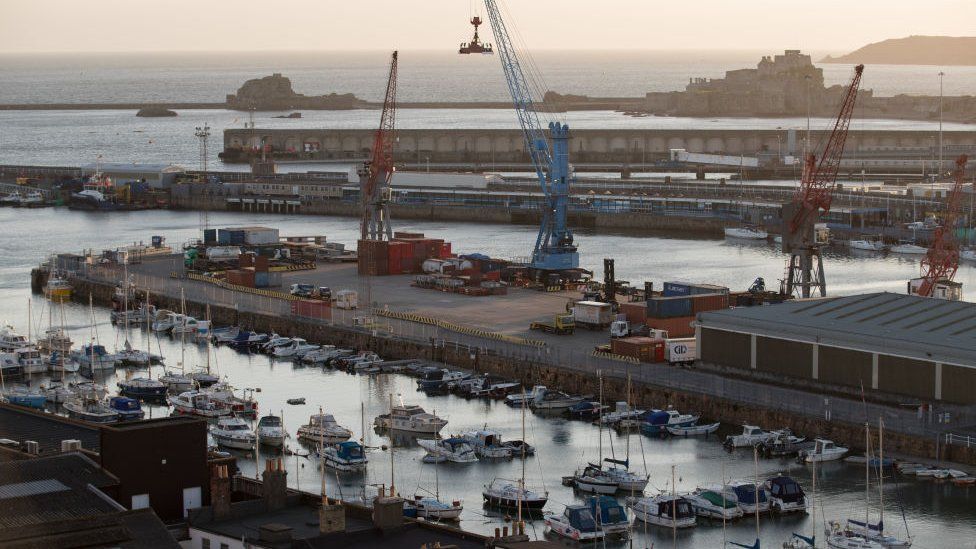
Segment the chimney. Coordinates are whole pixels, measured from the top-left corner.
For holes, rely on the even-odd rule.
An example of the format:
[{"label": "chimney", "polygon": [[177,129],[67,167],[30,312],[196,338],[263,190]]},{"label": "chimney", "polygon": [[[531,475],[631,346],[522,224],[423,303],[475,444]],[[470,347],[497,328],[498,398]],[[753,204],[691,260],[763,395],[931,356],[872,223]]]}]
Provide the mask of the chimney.
[{"label": "chimney", "polygon": [[373,518],[374,526],[385,533],[393,532],[401,528],[403,524],[403,499],[393,495],[392,488],[389,496],[384,496],[382,489],[378,496],[374,499],[373,514]]},{"label": "chimney", "polygon": [[322,507],[319,512],[319,521],[320,533],[324,535],[345,531],[345,513],[344,506],[338,502],[332,504],[327,496],[323,496],[322,501]]},{"label": "chimney", "polygon": [[267,511],[275,511],[284,508],[286,504],[287,486],[287,473],[283,467],[281,458],[266,460],[265,470],[263,474],[263,494],[266,505]]},{"label": "chimney", "polygon": [[211,505],[214,520],[221,520],[230,516],[231,512],[231,482],[228,473],[228,465],[218,465],[212,468],[211,479]]}]

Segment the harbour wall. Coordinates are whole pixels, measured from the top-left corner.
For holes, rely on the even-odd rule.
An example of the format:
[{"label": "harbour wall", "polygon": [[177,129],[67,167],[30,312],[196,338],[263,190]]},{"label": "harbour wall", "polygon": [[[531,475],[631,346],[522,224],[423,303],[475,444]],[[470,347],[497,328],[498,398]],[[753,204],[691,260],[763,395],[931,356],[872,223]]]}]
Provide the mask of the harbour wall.
[{"label": "harbour wall", "polygon": [[[209,312],[216,325],[240,325],[256,331],[273,332],[291,337],[302,337],[313,342],[334,344],[338,347],[373,350],[388,359],[422,359],[439,361],[452,366],[517,380],[525,386],[541,385],[579,394],[596,394],[601,388],[596,370],[586,371],[547,364],[534,359],[528,348],[522,356],[502,356],[494,351],[490,342],[478,347],[409,340],[377,331],[272,314],[245,312],[232,307],[211,305]],[[737,401],[733,398],[678,390],[668,386],[666,378],[659,383],[628,382],[627,373],[632,365],[621,363],[621,367],[604,372],[602,390],[605,402],[627,401],[646,408],[670,405],[682,410],[695,410],[704,418],[718,420],[728,424],[752,424],[768,426],[787,426],[798,433],[815,434],[854,449],[863,449],[864,425],[799,414],[771,407]],[[941,435],[923,437],[887,430],[885,434],[885,449],[890,454],[976,465],[976,448],[957,445],[941,445]],[[86,303],[89,293],[96,304],[110,306],[115,287],[111,284],[75,278],[73,299]],[[156,306],[173,310],[180,308],[179,298],[161,295],[151,297]],[[206,314],[207,304],[194,301],[186,301],[187,313],[199,318]],[[43,274],[36,270],[32,274],[32,282],[43,280]]]}]

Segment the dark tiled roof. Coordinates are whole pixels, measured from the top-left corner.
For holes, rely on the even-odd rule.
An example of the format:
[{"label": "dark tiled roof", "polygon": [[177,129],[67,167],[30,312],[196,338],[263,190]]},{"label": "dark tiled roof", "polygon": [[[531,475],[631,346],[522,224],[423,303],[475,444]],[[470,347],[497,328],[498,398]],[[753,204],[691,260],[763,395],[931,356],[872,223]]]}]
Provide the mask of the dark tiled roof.
[{"label": "dark tiled roof", "polygon": [[47,413],[35,411],[8,404],[0,404],[0,438],[10,439],[21,443],[30,440],[38,442],[41,454],[59,453],[62,440],[76,439],[81,441],[83,449],[97,452],[100,444],[100,434],[97,426],[87,425],[83,423]]},{"label": "dark tiled roof", "polygon": [[698,314],[702,326],[825,344],[944,363],[974,366],[976,362],[976,304],[883,292],[822,299],[802,300],[767,306],[745,307]]}]

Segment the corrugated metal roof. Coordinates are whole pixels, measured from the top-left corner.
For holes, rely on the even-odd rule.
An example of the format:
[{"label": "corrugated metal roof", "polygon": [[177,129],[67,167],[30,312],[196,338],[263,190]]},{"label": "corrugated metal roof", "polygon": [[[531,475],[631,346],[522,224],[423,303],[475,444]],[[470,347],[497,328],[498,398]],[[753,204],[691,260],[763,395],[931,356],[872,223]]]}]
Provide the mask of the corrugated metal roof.
[{"label": "corrugated metal roof", "polygon": [[62,440],[81,440],[83,449],[98,452],[100,443],[100,434],[97,426],[89,425],[51,414],[42,413],[8,404],[0,404],[0,437],[14,440],[20,443],[29,440],[38,442],[42,454],[60,452]]},{"label": "corrugated metal roof", "polygon": [[795,301],[769,306],[745,307],[698,314],[702,326],[811,342],[938,362],[976,367],[976,303],[940,300],[908,295],[881,292],[849,296]]},{"label": "corrugated metal roof", "polygon": [[0,485],[0,499],[6,499],[24,497],[50,493],[68,491],[69,487],[55,479],[40,480]]}]

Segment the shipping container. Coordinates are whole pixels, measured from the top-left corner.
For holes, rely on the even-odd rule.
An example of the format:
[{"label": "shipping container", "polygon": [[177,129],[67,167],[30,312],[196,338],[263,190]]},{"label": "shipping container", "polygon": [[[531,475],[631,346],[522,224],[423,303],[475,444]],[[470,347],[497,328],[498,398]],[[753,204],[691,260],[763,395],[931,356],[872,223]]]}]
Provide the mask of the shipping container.
[{"label": "shipping container", "polygon": [[630,323],[640,325],[644,324],[647,314],[647,306],[646,302],[637,302],[633,303],[621,303],[618,307],[619,312],[624,315],[626,320]]},{"label": "shipping container", "polygon": [[689,337],[694,335],[695,330],[692,324],[695,320],[695,316],[685,316],[687,317],[663,318],[654,318],[648,317],[645,323],[648,327],[667,331],[670,337],[674,338]]},{"label": "shipping container", "polygon": [[226,276],[228,284],[253,288],[255,285],[255,274],[253,269],[238,269],[236,270],[230,270],[226,271]]},{"label": "shipping container", "polygon": [[244,243],[250,245],[254,246],[275,244],[279,243],[279,229],[263,227],[248,227],[241,230],[244,232],[245,238]]},{"label": "shipping container", "polygon": [[358,272],[361,275],[376,276],[388,274],[388,242],[377,240],[360,240],[357,242]]},{"label": "shipping container", "polygon": [[446,259],[452,257],[452,244],[449,242],[444,242],[441,246],[441,250],[440,259]]},{"label": "shipping container", "polygon": [[612,307],[609,303],[605,303],[592,301],[578,301],[573,308],[573,312],[574,320],[577,325],[591,329],[604,328],[610,326],[612,319]]},{"label": "shipping container", "polygon": [[295,300],[291,302],[291,311],[293,315],[310,318],[317,319],[327,320],[332,318],[332,312],[331,303],[326,300],[312,300],[302,299],[300,300]]},{"label": "shipping container", "polygon": [[701,294],[720,293],[728,294],[730,290],[726,287],[708,284],[703,284],[675,281],[664,282],[662,295],[667,297],[674,296],[684,296]]},{"label": "shipping container", "polygon": [[729,295],[724,293],[711,293],[709,294],[694,294],[690,297],[692,304],[692,315],[701,312],[720,310],[729,308]]},{"label": "shipping container", "polygon": [[268,271],[261,271],[255,270],[254,276],[255,284],[255,288],[265,288],[269,287],[270,281],[269,275]]},{"label": "shipping container", "polygon": [[680,364],[693,363],[697,358],[697,343],[695,337],[689,338],[672,338],[666,340],[666,360],[672,364]]},{"label": "shipping container", "polygon": [[635,358],[642,362],[658,362],[663,361],[665,352],[665,340],[646,337],[625,337],[611,340],[611,352],[614,354]]},{"label": "shipping container", "polygon": [[400,231],[401,232],[394,232],[393,236],[394,240],[409,239],[423,239],[425,234],[421,233],[404,232]]},{"label": "shipping container", "polygon": [[693,314],[692,305],[692,300],[690,296],[677,295],[679,296],[659,297],[653,297],[647,301],[647,318],[671,318],[689,316]]}]

